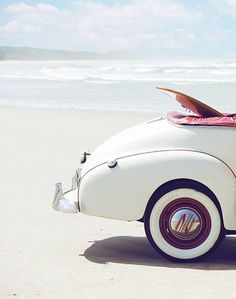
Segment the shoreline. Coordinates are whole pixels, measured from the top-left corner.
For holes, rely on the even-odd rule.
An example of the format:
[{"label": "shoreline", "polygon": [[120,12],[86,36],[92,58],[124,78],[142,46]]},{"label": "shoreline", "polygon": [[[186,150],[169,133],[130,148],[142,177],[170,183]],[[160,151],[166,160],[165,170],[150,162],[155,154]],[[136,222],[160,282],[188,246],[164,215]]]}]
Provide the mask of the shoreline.
[{"label": "shoreline", "polygon": [[157,117],[159,116],[158,112],[141,111],[133,110],[128,110],[108,109],[103,109],[75,108],[65,107],[61,108],[47,107],[39,107],[27,106],[1,105],[0,103],[0,110],[4,110],[5,109],[9,111],[11,110],[28,111],[53,112],[66,112],[71,113],[69,112],[76,113],[91,113],[106,114],[110,113],[114,115],[124,115],[124,114],[128,115],[128,114],[136,116],[144,116]]}]

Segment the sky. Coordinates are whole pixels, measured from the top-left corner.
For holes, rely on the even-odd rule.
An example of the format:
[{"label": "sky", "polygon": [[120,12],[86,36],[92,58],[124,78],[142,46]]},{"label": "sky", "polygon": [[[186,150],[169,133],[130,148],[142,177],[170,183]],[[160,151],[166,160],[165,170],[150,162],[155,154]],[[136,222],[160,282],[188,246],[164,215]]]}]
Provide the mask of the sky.
[{"label": "sky", "polygon": [[100,52],[104,53],[113,52],[135,53],[141,56],[161,57],[166,55],[168,57],[213,57],[236,58],[236,0],[140,0],[78,0],[64,1],[60,0],[48,1],[20,1],[0,0],[0,46],[23,46],[41,48]]}]

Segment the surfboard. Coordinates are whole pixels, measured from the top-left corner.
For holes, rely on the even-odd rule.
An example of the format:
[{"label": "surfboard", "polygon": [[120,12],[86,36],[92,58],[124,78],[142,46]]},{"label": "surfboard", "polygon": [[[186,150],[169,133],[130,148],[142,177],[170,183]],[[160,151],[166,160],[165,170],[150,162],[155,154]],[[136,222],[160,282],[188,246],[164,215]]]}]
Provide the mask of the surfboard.
[{"label": "surfboard", "polygon": [[183,93],[173,90],[165,88],[158,87],[156,88],[160,90],[167,94],[178,102],[185,108],[198,115],[198,116],[206,118],[211,117],[215,117],[224,116],[222,113],[209,106],[202,102]]}]

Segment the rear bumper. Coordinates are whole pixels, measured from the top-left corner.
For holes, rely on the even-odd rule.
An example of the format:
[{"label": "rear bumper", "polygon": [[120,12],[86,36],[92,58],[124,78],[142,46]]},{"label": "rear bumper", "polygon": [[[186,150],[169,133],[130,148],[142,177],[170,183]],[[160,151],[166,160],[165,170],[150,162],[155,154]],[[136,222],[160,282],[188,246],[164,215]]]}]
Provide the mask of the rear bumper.
[{"label": "rear bumper", "polygon": [[63,190],[62,183],[57,183],[56,186],[54,198],[52,204],[52,206],[55,210],[64,212],[69,213],[78,213],[79,211],[79,207],[78,194],[80,182],[80,177],[81,169],[78,169],[75,174],[75,175],[72,179],[72,185],[71,189],[70,189],[65,192],[63,192]]}]

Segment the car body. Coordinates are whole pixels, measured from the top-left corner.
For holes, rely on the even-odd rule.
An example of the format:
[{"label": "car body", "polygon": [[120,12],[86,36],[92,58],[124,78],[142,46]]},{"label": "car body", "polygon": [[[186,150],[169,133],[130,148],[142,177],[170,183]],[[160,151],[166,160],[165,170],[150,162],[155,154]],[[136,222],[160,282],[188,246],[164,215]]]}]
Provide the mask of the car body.
[{"label": "car body", "polygon": [[79,212],[89,215],[129,221],[143,221],[147,237],[155,250],[170,259],[180,261],[192,261],[205,256],[216,248],[225,234],[233,233],[236,229],[236,129],[236,119],[233,115],[223,114],[201,102],[179,92],[167,89],[162,89],[194,113],[184,115],[177,113],[170,113],[165,117],[160,117],[129,128],[105,141],[92,154],[84,153],[82,159],[82,163],[73,180],[72,190],[63,193],[61,184],[57,184],[53,205],[55,209],[67,212]]}]

